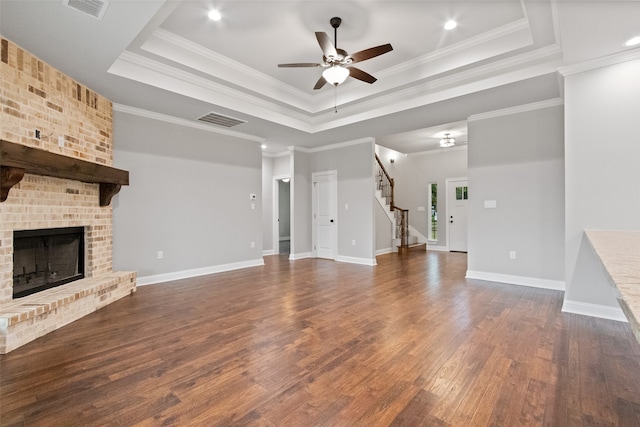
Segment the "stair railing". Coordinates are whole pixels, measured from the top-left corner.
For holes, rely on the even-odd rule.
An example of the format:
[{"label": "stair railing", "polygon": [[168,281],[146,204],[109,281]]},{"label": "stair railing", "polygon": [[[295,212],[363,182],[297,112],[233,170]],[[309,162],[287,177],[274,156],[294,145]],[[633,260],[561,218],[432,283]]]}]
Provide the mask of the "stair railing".
[{"label": "stair railing", "polygon": [[384,167],[378,155],[375,154],[376,163],[377,167],[376,178],[377,189],[381,191],[381,195],[386,198],[387,203],[390,205],[390,210],[393,211],[395,207],[394,202],[394,180],[390,176]]},{"label": "stair railing", "polygon": [[396,207],[394,211],[395,216],[396,220],[396,235],[400,240],[400,248],[408,248],[409,244],[409,210]]},{"label": "stair railing", "polygon": [[390,206],[390,210],[394,212],[396,225],[395,235],[400,241],[400,248],[408,248],[409,228],[409,209],[403,209],[395,205],[394,200],[394,179],[390,177],[378,155],[375,153],[376,165],[377,165],[376,178],[377,189],[381,191],[382,197],[385,197]]}]

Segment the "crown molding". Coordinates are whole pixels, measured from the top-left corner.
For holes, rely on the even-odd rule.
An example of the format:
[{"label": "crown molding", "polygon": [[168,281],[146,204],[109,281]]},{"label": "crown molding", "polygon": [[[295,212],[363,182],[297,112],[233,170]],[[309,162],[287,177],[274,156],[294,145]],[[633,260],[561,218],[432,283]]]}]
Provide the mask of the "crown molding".
[{"label": "crown molding", "polygon": [[[333,107],[333,93],[326,91],[311,95],[278,80],[192,42],[163,29],[156,29],[140,48],[145,51],[184,65],[218,79],[225,80],[259,97],[286,104],[310,114],[315,114]],[[379,80],[386,81],[385,85],[368,86],[359,85],[349,82],[340,86],[345,103],[359,102],[368,97],[375,97],[382,92],[405,86],[408,75],[412,75],[411,80],[425,79],[496,55],[509,52],[532,44],[529,22],[525,17],[513,22],[468,39],[379,72]]]},{"label": "crown molding", "polygon": [[113,110],[119,112],[143,117],[164,122],[193,128],[210,132],[234,137],[263,144],[267,139],[226,129],[212,127],[212,125],[209,125],[171,116],[121,104],[113,103]]},{"label": "crown molding", "polygon": [[446,148],[438,147],[434,149],[411,153],[407,153],[407,156],[414,157],[416,156],[435,155],[443,154],[447,152],[468,150],[468,142],[463,145],[455,145],[451,147]]},{"label": "crown molding", "polygon": [[558,72],[564,77],[584,72],[625,62],[640,59],[640,48],[635,48],[626,51],[598,58],[580,63],[558,68]]},{"label": "crown molding", "polygon": [[470,116],[467,120],[468,122],[482,120],[515,114],[536,110],[541,109],[564,105],[564,101],[559,98],[552,99],[518,106],[482,113]]},{"label": "crown molding", "polygon": [[308,152],[315,153],[330,150],[342,148],[368,143],[374,144],[376,140],[372,137],[365,137],[354,140],[331,144],[310,149],[310,151]]},{"label": "crown molding", "polygon": [[289,156],[290,156],[291,153],[288,149],[287,151],[273,152],[264,152],[263,150],[263,157],[274,158]]},{"label": "crown molding", "polygon": [[125,50],[109,69],[109,73],[151,85],[163,89],[226,108],[238,111],[306,132],[312,132],[309,116],[294,110],[256,97],[226,86],[195,75],[149,58]]},{"label": "crown molding", "polygon": [[198,44],[178,36],[171,32],[161,29],[156,29],[150,37],[142,44],[141,49],[145,51],[184,65],[213,77],[230,82],[241,88],[267,98],[284,102],[311,114],[313,108],[312,95],[286,84],[281,81],[206,48]]},{"label": "crown molding", "polygon": [[147,57],[127,51],[123,52],[109,70],[110,73],[151,85],[249,115],[308,133],[315,133],[429,104],[491,88],[500,85],[549,73],[555,72],[561,59],[561,52],[558,45],[552,45],[433,80],[423,80],[399,90],[390,89],[384,84],[380,86],[384,94],[372,95],[366,99],[348,100],[340,108],[341,114],[337,115],[328,110],[316,115],[306,114],[302,111],[243,92]]},{"label": "crown molding", "polygon": [[561,51],[558,45],[551,45],[532,51],[437,79],[424,81],[397,91],[391,91],[385,94],[365,101],[342,106],[338,105],[341,116],[330,121],[325,118],[336,116],[330,110],[322,115],[314,117],[312,121],[314,132],[318,132],[364,120],[373,118],[465,95],[498,86],[525,79],[556,72],[558,64],[561,60]]},{"label": "crown molding", "polygon": [[331,150],[353,146],[362,144],[367,143],[375,144],[375,139],[372,137],[364,137],[364,138],[331,144],[314,148],[309,148],[297,146],[290,146],[289,149],[291,151],[297,151],[305,153],[314,153]]},{"label": "crown molding", "polygon": [[524,30],[529,31],[530,27],[527,19],[523,18],[518,20],[486,32],[478,36],[470,38],[443,48],[441,48],[434,52],[426,54],[413,60],[398,65],[389,69],[389,74],[404,73],[413,68],[423,68],[430,63],[461,52],[465,52],[470,49],[474,49],[483,44],[503,38],[513,37],[514,34]]}]

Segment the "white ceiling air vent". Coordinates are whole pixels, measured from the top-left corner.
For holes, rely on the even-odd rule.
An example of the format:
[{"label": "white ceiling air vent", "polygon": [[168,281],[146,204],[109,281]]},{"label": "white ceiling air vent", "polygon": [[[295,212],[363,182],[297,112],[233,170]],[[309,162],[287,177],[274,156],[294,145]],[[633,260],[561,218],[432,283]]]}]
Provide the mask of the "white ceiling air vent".
[{"label": "white ceiling air vent", "polygon": [[63,4],[67,6],[89,15],[101,20],[109,4],[110,0],[63,0]]},{"label": "white ceiling air vent", "polygon": [[197,119],[200,121],[217,125],[225,127],[230,128],[243,123],[246,123],[246,121],[231,117],[222,115],[217,113],[211,112]]}]

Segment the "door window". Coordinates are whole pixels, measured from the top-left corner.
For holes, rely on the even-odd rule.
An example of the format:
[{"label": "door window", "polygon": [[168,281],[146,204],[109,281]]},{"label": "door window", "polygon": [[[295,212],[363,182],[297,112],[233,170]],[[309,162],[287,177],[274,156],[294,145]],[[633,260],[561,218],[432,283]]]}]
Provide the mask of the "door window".
[{"label": "door window", "polygon": [[466,186],[458,186],[460,187],[456,187],[456,200],[467,200],[468,198],[468,187]]}]

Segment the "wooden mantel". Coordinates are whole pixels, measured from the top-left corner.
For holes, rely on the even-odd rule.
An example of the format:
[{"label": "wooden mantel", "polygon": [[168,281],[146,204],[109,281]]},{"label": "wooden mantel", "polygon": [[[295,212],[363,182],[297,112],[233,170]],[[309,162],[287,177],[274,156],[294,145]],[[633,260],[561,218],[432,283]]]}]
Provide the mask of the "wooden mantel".
[{"label": "wooden mantel", "polygon": [[119,192],[122,185],[129,185],[129,172],[111,167],[90,162],[3,140],[0,140],[0,203],[7,199],[10,189],[22,179],[25,173],[75,180],[90,183],[100,183],[100,206],[108,206],[113,196]]}]

